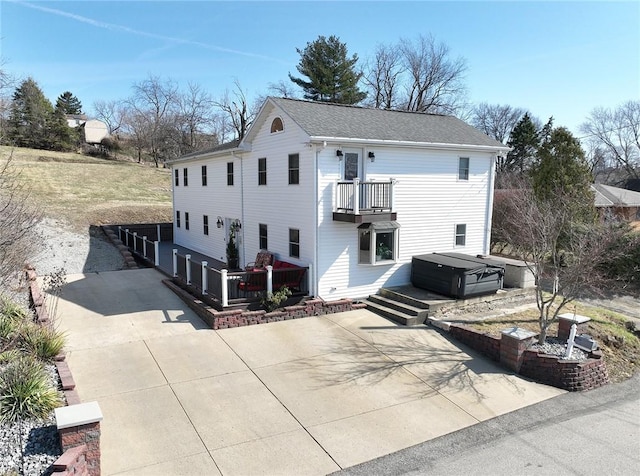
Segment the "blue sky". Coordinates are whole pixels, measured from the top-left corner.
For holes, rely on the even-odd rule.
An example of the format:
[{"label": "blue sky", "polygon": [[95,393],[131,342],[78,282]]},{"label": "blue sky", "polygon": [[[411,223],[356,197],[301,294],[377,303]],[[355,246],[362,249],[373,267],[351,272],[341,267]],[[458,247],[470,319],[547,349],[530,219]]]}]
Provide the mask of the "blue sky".
[{"label": "blue sky", "polygon": [[287,73],[296,73],[299,56],[296,50],[321,35],[335,35],[363,60],[370,56],[378,43],[395,43],[401,38],[415,38],[421,34],[431,34],[449,46],[452,57],[465,57],[468,67],[466,78],[470,101],[508,104],[528,109],[543,121],[553,114],[556,125],[563,125],[575,132],[594,106],[614,107],[627,100],[640,98],[640,2],[510,2],[506,1],[444,2],[351,2],[329,1],[320,2],[116,1],[40,1],[0,0],[0,51],[6,71],[20,78],[33,77],[53,103],[62,92],[69,90],[81,100],[85,111],[90,113],[95,100],[123,99],[131,95],[131,86],[151,75],[174,79],[184,87],[191,80],[218,97],[238,79],[250,98],[267,93],[268,84],[288,79]]}]

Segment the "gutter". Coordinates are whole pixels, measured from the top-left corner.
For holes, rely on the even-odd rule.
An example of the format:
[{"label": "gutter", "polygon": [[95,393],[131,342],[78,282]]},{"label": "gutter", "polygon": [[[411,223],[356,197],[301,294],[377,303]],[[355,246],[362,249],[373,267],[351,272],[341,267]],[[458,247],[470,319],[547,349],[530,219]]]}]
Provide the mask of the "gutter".
[{"label": "gutter", "polygon": [[374,145],[400,147],[405,147],[433,149],[458,149],[494,152],[507,152],[511,150],[509,146],[499,145],[492,146],[486,145],[456,144],[424,142],[418,142],[391,140],[373,139],[342,138],[338,137],[331,137],[315,136],[311,138],[311,143],[321,145],[328,142],[343,144],[364,145]]}]

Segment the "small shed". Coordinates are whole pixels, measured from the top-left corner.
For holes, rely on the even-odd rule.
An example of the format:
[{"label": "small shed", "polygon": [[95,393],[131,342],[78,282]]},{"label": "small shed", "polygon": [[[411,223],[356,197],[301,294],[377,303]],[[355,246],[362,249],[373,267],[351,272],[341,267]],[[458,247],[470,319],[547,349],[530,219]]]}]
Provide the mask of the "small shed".
[{"label": "small shed", "polygon": [[413,286],[443,295],[455,298],[466,298],[486,294],[491,294],[502,288],[503,279],[505,271],[504,264],[493,260],[466,255],[459,253],[433,253],[412,257],[411,280]]}]

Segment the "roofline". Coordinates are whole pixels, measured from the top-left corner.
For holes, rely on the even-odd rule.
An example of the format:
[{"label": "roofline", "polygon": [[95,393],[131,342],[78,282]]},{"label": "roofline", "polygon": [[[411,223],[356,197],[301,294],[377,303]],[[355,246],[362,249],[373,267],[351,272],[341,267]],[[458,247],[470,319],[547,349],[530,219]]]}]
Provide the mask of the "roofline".
[{"label": "roofline", "polygon": [[183,156],[174,159],[166,160],[166,165],[171,165],[175,163],[179,163],[188,162],[199,160],[205,158],[213,158],[228,155],[233,155],[238,152],[245,152],[249,151],[245,148],[239,147],[235,147],[231,148],[227,148],[219,150],[211,151],[206,151],[196,152]]},{"label": "roofline", "polygon": [[507,146],[493,146],[483,145],[461,144],[422,142],[405,141],[378,139],[366,139],[317,136],[312,136],[309,141],[313,143],[336,142],[342,144],[354,144],[365,145],[370,144],[382,146],[407,147],[415,147],[433,149],[459,149],[503,152],[507,152],[512,149]]}]

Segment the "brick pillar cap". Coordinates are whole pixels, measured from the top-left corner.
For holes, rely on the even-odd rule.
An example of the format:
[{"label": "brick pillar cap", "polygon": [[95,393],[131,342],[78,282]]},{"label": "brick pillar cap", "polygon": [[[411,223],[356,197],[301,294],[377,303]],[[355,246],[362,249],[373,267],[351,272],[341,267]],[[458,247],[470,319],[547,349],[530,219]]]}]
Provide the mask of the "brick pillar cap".
[{"label": "brick pillar cap", "polygon": [[524,340],[538,335],[534,332],[528,331],[528,330],[516,327],[511,328],[505,329],[501,331],[502,335],[510,337],[517,340]]},{"label": "brick pillar cap", "polygon": [[558,319],[569,321],[573,323],[580,324],[586,323],[587,322],[591,320],[591,318],[584,316],[571,313],[565,313],[563,314],[558,315]]},{"label": "brick pillar cap", "polygon": [[101,410],[97,402],[89,402],[57,408],[55,410],[55,414],[58,430],[71,427],[100,422],[103,418]]}]

